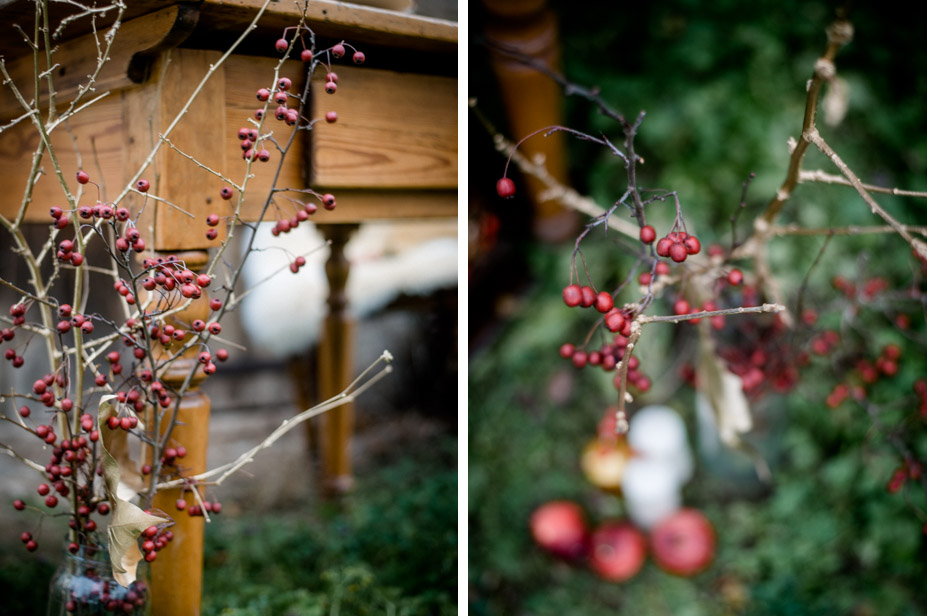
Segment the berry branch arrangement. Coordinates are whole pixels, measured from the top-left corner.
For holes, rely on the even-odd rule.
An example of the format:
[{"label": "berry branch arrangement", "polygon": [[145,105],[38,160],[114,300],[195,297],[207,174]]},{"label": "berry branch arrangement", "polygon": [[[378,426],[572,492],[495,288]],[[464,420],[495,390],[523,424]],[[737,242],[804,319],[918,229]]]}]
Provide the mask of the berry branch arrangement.
[{"label": "berry branch arrangement", "polygon": [[[0,394],[5,424],[35,436],[51,454],[44,464],[0,443],[0,449],[40,475],[41,506],[17,499],[13,507],[47,516],[63,516],[69,521],[68,552],[79,554],[107,545],[115,578],[124,587],[133,583],[138,561],[153,561],[172,538],[173,519],[181,515],[211,517],[223,509],[211,491],[295,426],[353,400],[391,371],[391,355],[386,351],[342,393],[291,418],[232,463],[203,473],[191,473],[184,463],[188,446],[176,439],[181,403],[202,381],[217,372],[238,344],[222,336],[224,316],[236,309],[246,292],[239,283],[243,264],[253,248],[260,221],[277,220],[272,232],[275,236],[336,207],[336,196],[309,188],[280,186],[284,162],[296,143],[319,122],[336,123],[339,117],[320,100],[309,106],[310,84],[322,73],[325,93],[335,95],[338,88],[337,62],[365,63],[365,54],[346,41],[320,47],[304,16],[293,26],[284,28],[274,46],[278,61],[264,83],[254,83],[256,107],[236,131],[242,160],[232,168],[219,168],[182,149],[175,136],[181,121],[195,106],[210,104],[201,96],[215,74],[255,28],[271,1],[262,4],[248,27],[201,76],[173,120],[151,138],[150,149],[138,153],[139,166],[124,186],[106,186],[92,169],[100,167],[96,150],[82,152],[74,141],[79,168],[66,168],[51,136],[71,132],[69,125],[109,95],[98,87],[121,33],[128,4],[118,1],[98,6],[82,6],[55,25],[48,2],[35,1],[35,21],[31,30],[16,27],[32,54],[32,74],[22,76],[0,57],[3,85],[21,106],[17,116],[0,128],[0,140],[16,126],[31,124],[36,144],[24,192],[13,216],[0,215],[3,246],[8,246],[27,282],[0,277],[0,290],[15,297],[0,317],[0,344],[11,367],[29,372],[30,389],[21,391],[5,385]],[[157,194],[161,177],[152,167],[161,148],[167,148],[216,180],[216,210],[202,219]],[[212,244],[207,257],[156,253],[150,246],[158,208],[177,210]],[[95,40],[96,68],[75,86],[62,89],[58,82],[58,36],[79,24],[91,30]],[[259,215],[244,219],[245,194],[254,199],[255,165],[273,165],[269,191],[258,193]],[[48,234],[40,243],[33,242],[25,221],[27,208],[48,207]],[[151,509],[156,492],[181,486],[186,494],[171,512]],[[34,189],[40,183],[54,182],[61,190],[56,203],[36,204]],[[305,80],[300,92],[281,70],[298,58]],[[38,548],[38,530],[23,532],[23,543],[30,552]],[[297,275],[312,247],[292,257],[289,270]],[[118,608],[130,612],[146,602],[143,592]],[[96,21],[107,15],[115,18],[104,31]],[[234,241],[245,245],[242,251],[231,250]]]},{"label": "berry branch arrangement", "polygon": [[[927,385],[923,379],[910,378],[898,366],[903,360],[901,346],[889,343],[877,350],[865,324],[873,318],[882,319],[911,344],[924,348],[924,337],[912,331],[912,316],[923,319],[924,277],[927,272],[927,226],[907,223],[877,200],[877,194],[926,199],[925,192],[880,186],[862,180],[825,137],[817,122],[823,96],[839,95],[840,82],[835,63],[838,51],[853,40],[853,25],[841,12],[826,30],[826,47],[815,63],[808,83],[799,139],[790,139],[788,169],[779,189],[753,219],[746,237],[737,237],[738,223],[746,211],[753,172],[743,181],[739,202],[730,217],[730,243],[703,245],[694,223],[702,212],[680,192],[643,186],[638,173],[644,162],[635,139],[647,127],[643,110],[632,118],[613,108],[597,89],[575,84],[545,65],[514,50],[492,43],[491,51],[539,71],[561,86],[565,95],[583,99],[615,126],[615,137],[558,125],[538,129],[516,142],[503,136],[471,98],[470,109],[493,138],[495,149],[508,158],[495,187],[499,199],[511,199],[519,188],[509,172],[513,167],[540,185],[537,201],[553,200],[590,218],[575,240],[562,300],[568,308],[589,309],[591,323],[583,340],[564,342],[558,354],[578,369],[599,368],[611,376],[617,396],[611,440],[625,438],[631,406],[649,395],[666,398],[668,392],[651,392],[654,380],[644,372],[635,351],[652,340],[647,333],[655,323],[678,325],[679,335],[697,341],[679,354],[683,378],[710,404],[721,441],[752,456],[759,477],[768,480],[771,472],[763,459],[742,436],[753,428],[751,407],[766,395],[792,393],[807,365],[824,361],[837,384],[821,405],[833,409],[852,401],[896,456],[899,465],[886,486],[892,494],[911,484],[920,498],[905,498],[916,518],[926,523],[927,480],[921,471],[924,453],[916,446],[927,421]],[[818,325],[819,311],[806,306],[816,268],[839,237],[887,234],[911,256],[911,277],[894,293],[889,280],[860,273],[857,282],[838,276],[831,282],[839,297],[829,299],[840,326],[824,328]],[[531,159],[518,150],[525,141],[559,133],[596,144],[617,159],[625,172],[623,193],[607,208],[558,181],[547,169],[542,157]],[[863,206],[883,224],[842,224],[840,211],[832,214],[832,227],[820,228],[780,222],[797,187],[804,182],[853,188]],[[786,272],[775,270],[768,255],[778,238],[790,236],[823,239],[806,264],[794,259],[791,266],[805,273],[795,291],[784,292]],[[589,264],[583,249],[598,233],[634,262],[630,270],[617,275],[604,264]],[[805,154],[815,148],[837,171],[803,169]],[[619,285],[603,287],[597,277],[622,280]],[[875,385],[880,382],[893,384],[891,397]],[[670,218],[668,226],[650,221]],[[824,303],[816,289],[815,303]]]}]

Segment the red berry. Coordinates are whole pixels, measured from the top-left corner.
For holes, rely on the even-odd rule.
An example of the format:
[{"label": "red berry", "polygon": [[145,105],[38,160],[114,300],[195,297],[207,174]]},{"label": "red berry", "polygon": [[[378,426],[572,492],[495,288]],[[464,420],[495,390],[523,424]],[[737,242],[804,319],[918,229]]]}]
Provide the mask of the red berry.
[{"label": "red berry", "polygon": [[583,368],[586,364],[588,359],[587,352],[580,350],[576,350],[571,358],[573,363],[576,368]]},{"label": "red berry", "polygon": [[224,200],[229,200],[233,197],[233,192],[231,188],[225,185],[220,191],[220,197]]},{"label": "red berry", "polygon": [[575,352],[575,348],[573,344],[569,343],[564,343],[559,350],[559,354],[562,358],[567,359],[571,358]]},{"label": "red berry", "polygon": [[621,312],[614,308],[605,316],[605,322],[606,326],[610,331],[615,332],[622,330],[625,324],[626,320]]},{"label": "red berry", "polygon": [[730,271],[727,277],[728,282],[733,286],[739,286],[743,281],[743,275],[740,270],[735,268]]},{"label": "red berry", "polygon": [[594,306],[598,312],[605,313],[613,308],[614,302],[611,294],[606,291],[601,291],[596,296]]},{"label": "red berry", "polygon": [[683,243],[688,254],[698,254],[700,251],[700,242],[696,236],[690,235],[683,240]]},{"label": "red berry", "polygon": [[[256,95],[258,100],[262,102],[268,101],[270,97],[270,92],[267,88],[262,88],[257,91]],[[241,135],[241,132],[238,134]]]},{"label": "red berry", "polygon": [[328,123],[334,123],[337,121],[338,117],[336,112],[334,111],[329,111],[325,113],[325,118]]},{"label": "red berry", "polygon": [[269,161],[270,155],[269,151],[265,149],[260,149],[257,155],[257,156],[260,161],[265,162]]},{"label": "red berry", "polygon": [[54,495],[50,495],[45,498],[45,503],[47,507],[52,508],[56,507],[58,503],[58,498]]},{"label": "red berry", "polygon": [[656,238],[656,233],[654,227],[648,225],[644,225],[640,230],[640,241],[646,244],[651,244]]},{"label": "red berry", "polygon": [[313,52],[309,49],[304,49],[301,53],[300,57],[302,62],[311,62],[313,56]]},{"label": "red berry", "polygon": [[208,328],[210,333],[214,335],[218,335],[221,331],[222,329],[221,325],[217,322],[212,322],[214,323],[209,324]]},{"label": "red berry", "polygon": [[223,361],[223,362],[227,360],[229,356],[227,349],[221,348],[216,351],[216,357],[219,361]]},{"label": "red berry", "polygon": [[360,51],[355,51],[352,58],[355,64],[363,64],[365,60],[365,54]]},{"label": "red berry", "polygon": [[140,179],[136,184],[137,190],[143,193],[149,192],[150,185],[149,181],[145,179]]},{"label": "red berry", "polygon": [[339,43],[339,44],[334,45],[331,49],[332,56],[336,58],[340,58],[344,56],[345,52],[344,44]]},{"label": "red berry", "polygon": [[27,507],[26,506],[25,502],[20,499],[17,499],[13,501],[13,505],[16,510],[23,510]]},{"label": "red berry", "polygon": [[675,302],[673,306],[674,314],[679,315],[684,315],[690,313],[690,304],[684,299],[680,299]]},{"label": "red berry", "polygon": [[182,498],[177,500],[175,505],[177,509],[181,511],[186,509],[187,505],[186,501]]},{"label": "red berry", "polygon": [[657,242],[656,251],[657,254],[662,257],[668,257],[670,253],[670,248],[674,245],[672,240],[667,237],[663,237]]},{"label": "red berry", "polygon": [[275,46],[276,51],[282,53],[287,50],[289,46],[289,42],[284,38],[281,38],[276,41]]},{"label": "red berry", "polygon": [[217,230],[213,228],[209,228],[206,233],[206,237],[208,240],[212,240],[216,239],[217,235]]},{"label": "red berry", "polygon": [[563,299],[567,306],[572,307],[578,306],[582,301],[582,293],[579,285],[572,284],[565,287],[562,292]]},{"label": "red berry", "polygon": [[339,80],[337,73],[333,72],[328,72],[326,75],[326,81],[328,81],[333,82],[337,84]]},{"label": "red berry", "polygon": [[89,182],[90,178],[88,174],[82,170],[77,172],[76,177],[77,181],[81,184],[85,184]]},{"label": "red berry", "polygon": [[680,242],[672,244],[669,250],[669,255],[672,260],[678,263],[685,261],[688,255],[688,252],[685,245]]},{"label": "red berry", "polygon": [[322,198],[323,207],[328,210],[333,210],[336,205],[336,201],[334,195],[330,194],[324,194]]},{"label": "red berry", "polygon": [[582,298],[581,303],[581,307],[586,308],[592,306],[596,300],[596,294],[593,288],[587,285],[585,285],[580,288]]},{"label": "red berry", "polygon": [[638,281],[641,286],[649,286],[652,280],[652,276],[650,272],[643,272],[638,276]]},{"label": "red berry", "polygon": [[334,82],[330,81],[325,83],[325,91],[329,94],[333,94],[335,93],[337,89],[337,84]]},{"label": "red berry", "polygon": [[38,547],[37,542],[33,540],[31,540],[27,542],[25,546],[27,550],[31,552],[36,550]]},{"label": "red berry", "polygon": [[285,105],[288,99],[287,95],[283,92],[278,92],[274,94],[274,102],[280,105]]},{"label": "red berry", "polygon": [[292,84],[291,79],[283,77],[278,80],[277,86],[280,91],[285,91],[289,90]]},{"label": "red berry", "polygon": [[504,177],[497,181],[496,188],[497,194],[502,198],[511,198],[515,193],[515,184],[510,178]]}]

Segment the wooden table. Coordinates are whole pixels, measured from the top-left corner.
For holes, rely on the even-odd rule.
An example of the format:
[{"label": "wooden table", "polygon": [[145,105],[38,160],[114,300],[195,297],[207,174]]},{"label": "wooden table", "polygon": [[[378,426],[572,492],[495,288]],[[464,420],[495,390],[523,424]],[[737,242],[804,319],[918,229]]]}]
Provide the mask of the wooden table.
[{"label": "wooden table", "polygon": [[[183,209],[150,203],[138,224],[151,250],[181,254],[190,262],[206,263],[206,250],[217,244],[206,239],[202,222],[207,214],[228,206],[217,197],[223,182],[187,159],[180,151],[237,180],[245,170],[236,134],[258,106],[256,89],[270,86],[277,57],[273,43],[301,15],[294,2],[271,2],[258,26],[232,56],[219,63],[224,50],[246,29],[262,3],[255,0],[211,0],[173,4],[133,0],[125,14],[109,60],[97,77],[94,95],[109,93],[73,118],[68,129],[60,125],[51,136],[64,177],[76,191],[75,171],[83,167],[105,187],[104,199],[111,199],[135,177],[150,179],[152,194]],[[318,75],[310,86],[314,117],[335,110],[340,120],[331,126],[320,122],[291,152],[277,185],[335,193],[338,208],[316,214],[321,230],[333,243],[326,271],[330,282],[329,313],[319,351],[319,395],[324,398],[341,391],[350,380],[352,328],[345,312],[348,268],[342,251],[354,225],[371,219],[457,217],[456,24],[327,0],[310,3],[307,16],[320,48],[344,39],[365,51],[367,64],[358,68],[343,60],[334,68],[340,76],[337,95],[327,96]],[[203,519],[177,515],[177,538],[152,566],[156,615],[200,613]],[[97,45],[86,18],[69,26],[55,56],[56,104],[67,104],[96,63]],[[0,212],[9,216],[19,209],[37,134],[27,120],[0,132],[0,181],[4,187]],[[9,24],[17,23],[30,32],[35,10],[32,2],[20,1],[3,6],[0,48],[11,76],[28,100],[34,96],[32,54]],[[346,486],[351,474],[346,447],[352,428],[352,410],[347,406],[325,417],[323,467],[330,486]],[[186,445],[191,473],[204,471],[209,399],[197,389],[184,401],[177,439]],[[58,181],[51,172],[37,180],[25,220],[48,225],[48,207],[64,202]],[[254,220],[271,185],[272,164],[254,166],[246,198],[244,219]],[[214,71],[180,122],[166,135],[173,147],[162,145],[143,172],[138,170],[210,69]],[[24,112],[9,88],[0,89],[0,126]],[[282,71],[302,86],[304,66],[294,59]],[[178,494],[164,490],[155,504],[169,512]],[[115,15],[111,14],[97,21],[97,31],[104,32]],[[137,194],[127,200],[134,215],[143,203]],[[54,5],[52,23],[66,12],[75,8]],[[48,92],[39,92],[46,106]]]}]

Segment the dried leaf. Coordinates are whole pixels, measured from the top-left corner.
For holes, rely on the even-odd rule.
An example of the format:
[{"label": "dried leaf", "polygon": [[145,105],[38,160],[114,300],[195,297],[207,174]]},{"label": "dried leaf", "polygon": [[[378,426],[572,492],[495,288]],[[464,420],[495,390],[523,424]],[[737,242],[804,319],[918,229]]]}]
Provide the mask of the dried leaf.
[{"label": "dried leaf", "polygon": [[716,353],[714,344],[708,333],[702,333],[700,337],[699,358],[697,365],[697,380],[698,390],[709,402],[714,414],[720,438],[727,446],[736,447],[740,441],[739,435],[752,429],[752,418],[748,402],[742,390],[742,380],[728,370]]},{"label": "dried leaf", "polygon": [[112,518],[107,530],[109,541],[109,551],[114,578],[121,586],[128,587],[135,579],[138,562],[143,558],[138,546],[137,539],[146,528],[167,522],[166,519],[147,514],[138,507],[119,496],[121,475],[120,464],[110,451],[110,447],[114,446],[118,452],[123,447],[127,448],[116,433],[123,430],[110,430],[105,420],[116,411],[111,402],[116,396],[105,396],[101,401],[98,414],[98,423],[101,434],[102,454],[102,467],[105,491],[112,507]]},{"label": "dried leaf", "polygon": [[741,378],[729,371],[717,354],[714,343],[705,329],[700,329],[699,357],[697,364],[697,391],[708,401],[720,439],[726,446],[739,450],[751,458],[760,479],[767,482],[770,478],[769,467],[755,448],[741,439],[740,435],[750,431],[753,427],[751,410],[743,390]]},{"label": "dried leaf", "polygon": [[[128,432],[122,429],[110,430],[106,423],[106,418],[116,411],[112,403],[113,396],[107,396],[100,406],[100,429],[105,448],[118,464],[120,472],[120,479],[117,489],[117,494],[122,500],[130,501],[139,493],[145,489],[145,482],[137,463],[132,457]],[[145,429],[140,420],[138,425],[139,429]]]}]

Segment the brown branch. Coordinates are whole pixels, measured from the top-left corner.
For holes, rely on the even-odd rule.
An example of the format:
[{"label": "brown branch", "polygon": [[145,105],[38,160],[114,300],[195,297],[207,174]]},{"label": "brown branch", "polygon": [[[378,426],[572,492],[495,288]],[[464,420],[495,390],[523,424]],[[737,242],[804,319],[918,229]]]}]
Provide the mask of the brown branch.
[{"label": "brown branch", "polygon": [[820,135],[815,128],[803,134],[803,141],[813,143],[822,153],[826,155],[843,174],[865,202],[870,206],[872,213],[878,215],[917,251],[921,258],[927,259],[927,244],[920,240],[915,238],[893,217],[878,204],[870,194],[858,177]]},{"label": "brown branch", "polygon": [[[828,43],[824,53],[815,63],[814,73],[808,85],[805,113],[802,128],[802,135],[814,129],[821,87],[825,81],[833,78],[835,74],[834,59],[839,49],[853,39],[853,27],[849,21],[838,19],[827,29]],[[801,162],[808,145],[807,140],[800,140],[791,153],[788,171],[785,180],[767,207],[762,218],[768,223],[772,222],[790,196],[799,179]]]}]

